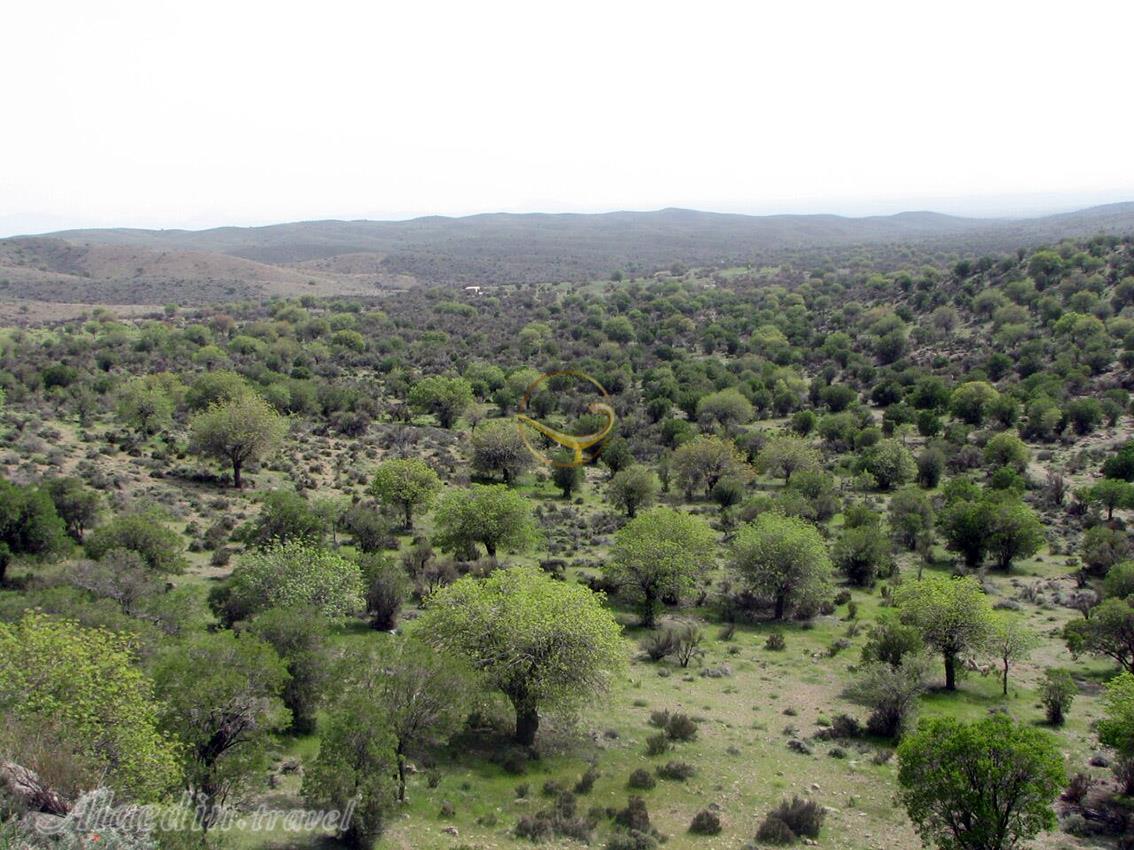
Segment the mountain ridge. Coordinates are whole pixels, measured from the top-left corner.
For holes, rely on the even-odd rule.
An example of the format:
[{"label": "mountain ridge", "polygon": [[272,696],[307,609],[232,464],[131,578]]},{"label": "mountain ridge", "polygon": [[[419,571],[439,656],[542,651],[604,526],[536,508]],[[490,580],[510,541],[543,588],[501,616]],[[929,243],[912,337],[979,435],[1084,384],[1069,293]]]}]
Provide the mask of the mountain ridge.
[{"label": "mountain ridge", "polygon": [[1009,218],[971,218],[924,210],[858,217],[829,214],[782,214],[759,216],[671,207],[652,211],[619,210],[602,213],[482,213],[459,217],[429,216],[397,221],[324,219],[246,227],[226,226],[201,230],[120,228],[66,230],[0,240],[0,297],[95,303],[204,303],[223,297],[268,297],[310,291],[314,294],[377,294],[386,289],[416,285],[520,284],[596,279],[620,270],[633,275],[649,274],[674,264],[707,267],[773,262],[794,252],[849,252],[857,246],[915,246],[951,255],[992,253],[1101,233],[1134,233],[1134,202],[1119,202],[1044,216]]}]

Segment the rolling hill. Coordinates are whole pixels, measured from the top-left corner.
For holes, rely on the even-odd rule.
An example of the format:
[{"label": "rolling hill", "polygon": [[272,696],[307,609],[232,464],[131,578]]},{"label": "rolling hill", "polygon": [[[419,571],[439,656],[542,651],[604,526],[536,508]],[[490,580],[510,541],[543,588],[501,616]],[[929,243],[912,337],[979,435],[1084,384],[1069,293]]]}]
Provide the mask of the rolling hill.
[{"label": "rolling hill", "polygon": [[644,275],[677,262],[692,266],[725,266],[768,261],[792,252],[825,251],[837,255],[860,245],[917,246],[938,252],[986,253],[1099,233],[1134,232],[1134,203],[1120,203],[1036,218],[978,219],[923,212],[855,218],[830,215],[749,216],[678,209],[597,214],[487,214],[456,218],[433,216],[404,221],[311,221],[248,228],[226,227],[200,231],[116,229],[75,230],[0,240],[0,298],[87,303],[203,303],[224,299],[303,294],[373,294],[418,283],[447,285],[538,282],[606,277],[615,268]]}]

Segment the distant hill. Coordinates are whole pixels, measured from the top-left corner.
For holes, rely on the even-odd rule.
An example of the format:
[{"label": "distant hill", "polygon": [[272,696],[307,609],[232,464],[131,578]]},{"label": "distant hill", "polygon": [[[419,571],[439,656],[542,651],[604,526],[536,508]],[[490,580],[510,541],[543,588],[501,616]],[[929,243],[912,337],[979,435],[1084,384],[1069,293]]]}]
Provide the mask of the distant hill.
[{"label": "distant hill", "polygon": [[528,283],[605,277],[616,268],[643,275],[679,262],[691,266],[724,266],[768,261],[783,253],[846,249],[854,246],[909,245],[970,254],[1009,250],[1071,237],[1134,232],[1134,203],[1120,203],[1036,218],[978,219],[923,212],[855,218],[830,215],[749,216],[678,209],[598,214],[487,214],[456,218],[434,216],[404,221],[310,221],[249,228],[227,227],[200,231],[117,229],[78,230],[0,240],[0,297],[96,303],[198,303],[240,297],[298,294],[364,294],[416,284]]}]

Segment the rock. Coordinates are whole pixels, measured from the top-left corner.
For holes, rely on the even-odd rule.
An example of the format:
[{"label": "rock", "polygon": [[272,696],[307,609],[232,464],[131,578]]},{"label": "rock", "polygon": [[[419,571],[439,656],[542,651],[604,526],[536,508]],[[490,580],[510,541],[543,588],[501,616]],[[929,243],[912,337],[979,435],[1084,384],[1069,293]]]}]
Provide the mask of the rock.
[{"label": "rock", "polygon": [[459,837],[459,831],[457,827],[453,826],[448,826],[443,829],[442,832],[448,835],[455,837]]},{"label": "rock", "polygon": [[1110,767],[1110,760],[1103,754],[1099,753],[1092,756],[1089,762],[1091,766],[1100,767]]},{"label": "rock", "polygon": [[821,786],[817,783],[812,783],[810,787],[812,791],[817,791],[821,790]]}]

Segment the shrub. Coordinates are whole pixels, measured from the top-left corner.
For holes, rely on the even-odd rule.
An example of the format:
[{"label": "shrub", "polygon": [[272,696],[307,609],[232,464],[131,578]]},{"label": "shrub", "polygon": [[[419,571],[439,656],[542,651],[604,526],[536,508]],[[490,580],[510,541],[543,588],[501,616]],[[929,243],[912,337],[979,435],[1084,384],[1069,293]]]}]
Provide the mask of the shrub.
[{"label": "shrub", "polygon": [[665,734],[671,741],[691,741],[697,738],[697,724],[687,715],[683,713],[678,713],[671,716],[665,726]]},{"label": "shrub", "polygon": [[[790,801],[786,800],[782,801],[777,808],[766,817],[757,834],[757,839],[771,843],[789,843],[799,838],[804,837],[813,839],[818,837],[825,815],[825,810],[813,800],[805,800],[795,795]],[[762,835],[767,827],[768,836]],[[786,835],[788,840],[782,840]]]},{"label": "shrub", "polygon": [[626,829],[643,833],[648,833],[650,829],[650,820],[647,807],[643,798],[639,796],[629,796],[626,808],[618,812],[615,816],[615,824]]},{"label": "shrub", "polygon": [[616,832],[611,835],[606,846],[608,850],[655,850],[658,845],[657,840],[650,834],[634,830],[623,832]]},{"label": "shrub", "polygon": [[784,845],[794,843],[798,837],[790,827],[781,819],[773,814],[766,817],[757,830],[756,836],[757,842],[775,845]]},{"label": "shrub", "polygon": [[649,756],[655,756],[663,754],[668,751],[670,745],[670,741],[666,734],[663,732],[648,737],[646,740],[646,754]]},{"label": "shrub", "polygon": [[567,791],[557,797],[552,807],[542,810],[535,814],[521,817],[514,830],[516,836],[538,843],[547,841],[557,836],[571,838],[588,844],[595,823],[591,819],[578,816],[575,796]]},{"label": "shrub", "polygon": [[1050,669],[1046,671],[1040,695],[1048,722],[1055,727],[1063,724],[1065,715],[1069,709],[1077,692],[1077,688],[1070,674],[1064,670]]},{"label": "shrub", "polygon": [[715,835],[720,833],[722,828],[720,816],[714,811],[710,809],[705,809],[698,812],[694,817],[689,828],[690,833],[705,835]]},{"label": "shrub", "polygon": [[1089,775],[1080,771],[1074,775],[1062,795],[1062,799],[1076,806],[1080,806],[1095,783],[1095,780]]},{"label": "shrub", "polygon": [[783,635],[777,631],[773,633],[769,634],[765,642],[765,649],[773,651],[780,651],[786,649],[786,641]]},{"label": "shrub", "polygon": [[671,761],[662,766],[657,768],[657,773],[660,778],[677,781],[684,781],[696,774],[696,769],[688,763],[676,761]]},{"label": "shrub", "polygon": [[660,661],[677,652],[680,645],[680,641],[675,630],[671,628],[664,628],[647,635],[640,643],[640,647],[652,661]]},{"label": "shrub", "polygon": [[598,770],[592,765],[587,769],[574,786],[573,791],[577,795],[590,793],[599,775]]},{"label": "shrub", "polygon": [[627,783],[628,787],[638,790],[648,790],[656,787],[656,780],[652,774],[644,768],[638,768],[631,773]]},{"label": "shrub", "polygon": [[864,731],[862,724],[858,719],[848,714],[842,713],[834,717],[831,723],[830,731],[831,737],[843,739],[850,738],[857,738],[862,736]]}]

